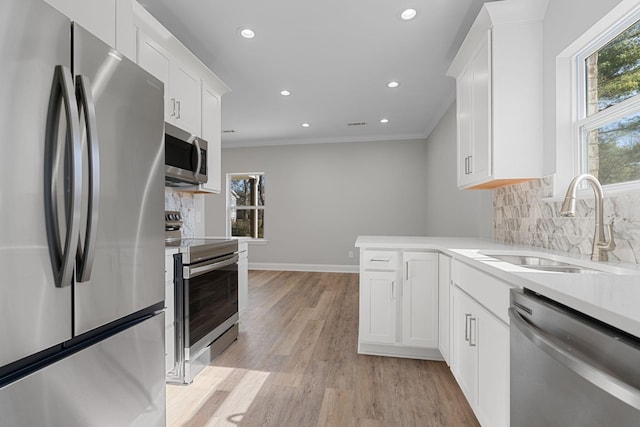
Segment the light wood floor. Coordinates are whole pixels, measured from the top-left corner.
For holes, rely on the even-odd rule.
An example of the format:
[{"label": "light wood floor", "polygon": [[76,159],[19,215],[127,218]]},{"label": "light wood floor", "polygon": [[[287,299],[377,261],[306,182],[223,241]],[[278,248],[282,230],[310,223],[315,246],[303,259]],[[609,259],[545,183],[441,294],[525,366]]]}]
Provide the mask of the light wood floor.
[{"label": "light wood floor", "polygon": [[250,271],[249,280],[249,309],[241,321],[239,339],[198,376],[190,386],[167,386],[168,426],[272,426],[277,427],[336,426],[343,427],[478,426],[476,419],[445,363],[361,355],[357,355],[358,301],[358,274]]}]

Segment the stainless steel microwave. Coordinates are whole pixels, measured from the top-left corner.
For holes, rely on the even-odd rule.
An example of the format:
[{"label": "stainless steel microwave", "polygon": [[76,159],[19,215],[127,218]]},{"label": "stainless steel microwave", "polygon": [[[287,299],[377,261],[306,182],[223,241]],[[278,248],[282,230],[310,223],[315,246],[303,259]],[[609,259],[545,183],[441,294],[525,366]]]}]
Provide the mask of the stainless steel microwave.
[{"label": "stainless steel microwave", "polygon": [[197,185],[201,183],[206,183],[208,179],[207,168],[207,151],[208,145],[206,141],[169,123],[165,123],[165,185],[177,187]]}]

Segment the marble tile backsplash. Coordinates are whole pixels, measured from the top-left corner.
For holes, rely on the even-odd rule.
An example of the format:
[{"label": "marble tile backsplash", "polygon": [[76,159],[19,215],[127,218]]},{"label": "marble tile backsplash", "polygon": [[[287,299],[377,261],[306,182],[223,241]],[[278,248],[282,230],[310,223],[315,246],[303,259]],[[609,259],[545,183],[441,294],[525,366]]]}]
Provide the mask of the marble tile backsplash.
[{"label": "marble tile backsplash", "polygon": [[[493,217],[494,239],[498,241],[581,254],[590,254],[592,249],[592,238],[594,230],[594,200],[577,199],[576,218],[566,218],[559,215],[562,202],[547,202],[542,199],[553,196],[553,176],[510,186],[499,188],[494,191],[494,213]],[[613,223],[613,227],[616,249],[609,253],[609,260],[636,263],[640,263],[640,194],[628,194],[624,195],[607,197],[604,201],[604,223]]]},{"label": "marble tile backsplash", "polygon": [[195,237],[195,199],[193,194],[185,192],[176,191],[169,187],[165,187],[165,210],[180,211],[184,222],[181,231],[183,238]]}]

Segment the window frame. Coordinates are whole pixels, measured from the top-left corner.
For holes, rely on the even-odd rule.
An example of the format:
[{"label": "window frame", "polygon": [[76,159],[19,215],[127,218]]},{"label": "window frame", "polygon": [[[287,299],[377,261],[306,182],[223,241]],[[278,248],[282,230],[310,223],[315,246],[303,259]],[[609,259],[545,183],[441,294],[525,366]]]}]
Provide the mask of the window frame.
[{"label": "window frame", "polygon": [[226,208],[225,229],[227,238],[242,238],[247,239],[251,242],[267,242],[266,235],[266,228],[264,223],[263,226],[263,237],[233,236],[231,222],[232,214],[232,210],[255,210],[257,214],[260,209],[263,213],[263,221],[264,217],[266,202],[266,196],[264,205],[252,206],[254,205],[232,206],[231,201],[231,182],[234,176],[240,176],[253,175],[262,176],[266,183],[266,174],[263,172],[250,172],[244,173],[240,172],[226,173],[226,202],[225,200]]},{"label": "window frame", "polygon": [[[640,7],[636,7],[617,20],[588,43],[574,56],[572,70],[573,77],[575,81],[575,94],[574,99],[575,111],[572,129],[572,140],[574,156],[573,162],[577,173],[588,173],[588,153],[589,149],[587,139],[588,134],[594,130],[633,114],[640,113],[640,93],[589,116],[587,114],[588,101],[587,96],[587,69],[586,60],[593,54],[601,49],[618,36],[640,20]],[[635,180],[603,185],[604,193],[626,193],[640,190],[640,180]]]}]

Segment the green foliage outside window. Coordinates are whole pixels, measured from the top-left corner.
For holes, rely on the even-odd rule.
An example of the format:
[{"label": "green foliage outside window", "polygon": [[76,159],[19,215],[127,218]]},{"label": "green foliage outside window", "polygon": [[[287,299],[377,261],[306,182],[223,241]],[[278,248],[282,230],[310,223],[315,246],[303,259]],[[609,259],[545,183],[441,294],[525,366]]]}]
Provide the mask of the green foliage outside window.
[{"label": "green foliage outside window", "polygon": [[[640,94],[640,20],[616,37],[610,42],[586,59],[587,85],[587,116],[593,116],[628,99],[636,97]],[[594,173],[603,185],[640,180],[640,112],[640,100],[639,106],[624,115],[592,130],[586,135],[588,148],[588,172]]]}]

